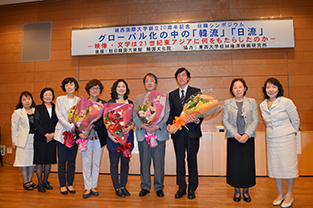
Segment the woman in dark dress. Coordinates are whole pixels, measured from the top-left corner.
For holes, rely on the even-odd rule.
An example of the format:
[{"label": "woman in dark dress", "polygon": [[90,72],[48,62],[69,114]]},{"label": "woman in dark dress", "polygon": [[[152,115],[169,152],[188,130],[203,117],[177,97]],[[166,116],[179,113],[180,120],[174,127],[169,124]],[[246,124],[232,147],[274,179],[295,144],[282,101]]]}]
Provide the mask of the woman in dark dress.
[{"label": "woman in dark dress", "polygon": [[[48,181],[48,177],[51,169],[51,164],[56,164],[56,144],[54,138],[54,132],[56,124],[58,121],[55,111],[55,106],[52,102],[55,98],[53,89],[49,88],[45,88],[41,91],[40,98],[43,102],[41,105],[36,106],[35,115],[35,121],[36,129],[34,139],[34,164],[36,164],[36,171],[39,185],[37,190],[40,192],[45,192],[45,189],[54,189]],[[43,168],[44,170],[44,177],[42,177]]]},{"label": "woman in dark dress", "polygon": [[234,98],[226,100],[224,103],[223,116],[223,123],[226,129],[227,145],[227,183],[235,188],[235,192],[233,200],[238,203],[241,199],[241,195],[240,188],[243,188],[243,200],[250,203],[251,199],[249,193],[249,187],[253,187],[256,183],[255,176],[255,162],[254,141],[255,133],[258,123],[258,117],[257,104],[255,99],[244,97],[248,88],[244,80],[239,78],[233,80],[230,87],[230,91]]},{"label": "woman in dark dress", "polygon": [[[130,196],[129,192],[126,188],[128,178],[129,164],[129,158],[123,156],[122,151],[118,152],[117,151],[118,146],[120,145],[116,137],[109,132],[108,131],[107,148],[109,150],[110,164],[110,170],[112,182],[117,196],[121,197]],[[125,80],[121,79],[115,81],[111,89],[111,98],[113,98],[107,102],[109,103],[124,103],[133,104],[133,102],[127,99],[130,91],[127,84]],[[123,130],[124,134],[130,133],[128,138],[127,143],[131,142],[131,146],[130,151],[131,152],[133,148],[134,133],[132,129],[134,128],[134,123],[131,121],[125,129]],[[119,178],[118,169],[119,159],[120,161],[120,176]]]}]

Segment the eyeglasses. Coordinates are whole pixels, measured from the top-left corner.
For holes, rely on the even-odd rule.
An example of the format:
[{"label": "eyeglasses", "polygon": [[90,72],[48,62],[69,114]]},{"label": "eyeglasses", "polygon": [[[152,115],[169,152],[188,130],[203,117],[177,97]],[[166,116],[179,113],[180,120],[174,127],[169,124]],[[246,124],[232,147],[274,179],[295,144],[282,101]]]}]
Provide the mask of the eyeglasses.
[{"label": "eyeglasses", "polygon": [[91,87],[90,89],[95,90],[100,90],[100,87],[98,86],[93,86],[95,87]]},{"label": "eyeglasses", "polygon": [[149,84],[154,84],[156,82],[154,81],[147,81],[144,83]]}]

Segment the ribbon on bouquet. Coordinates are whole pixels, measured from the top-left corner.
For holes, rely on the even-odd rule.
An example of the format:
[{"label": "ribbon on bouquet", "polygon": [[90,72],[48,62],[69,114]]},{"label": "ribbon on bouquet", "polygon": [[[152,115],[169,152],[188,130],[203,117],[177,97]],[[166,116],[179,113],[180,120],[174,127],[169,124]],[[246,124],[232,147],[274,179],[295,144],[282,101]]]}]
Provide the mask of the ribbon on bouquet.
[{"label": "ribbon on bouquet", "polygon": [[64,144],[66,147],[71,148],[73,146],[75,138],[75,134],[70,131],[71,132],[65,131],[64,131],[62,135],[63,135],[64,143]]},{"label": "ribbon on bouquet", "polygon": [[82,152],[86,151],[87,147],[88,139],[78,139],[77,141],[76,139],[76,143],[78,146],[80,151]]},{"label": "ribbon on bouquet", "polygon": [[153,148],[157,146],[158,145],[157,140],[158,136],[155,135],[148,132],[146,132],[148,133],[144,135],[144,136],[148,143],[151,148]]},{"label": "ribbon on bouquet", "polygon": [[130,147],[131,149],[132,144],[133,143],[129,142],[125,144],[123,144],[118,146],[117,149],[116,153],[122,152],[124,157],[130,158],[129,159],[129,161],[131,156],[132,156],[130,152]]}]

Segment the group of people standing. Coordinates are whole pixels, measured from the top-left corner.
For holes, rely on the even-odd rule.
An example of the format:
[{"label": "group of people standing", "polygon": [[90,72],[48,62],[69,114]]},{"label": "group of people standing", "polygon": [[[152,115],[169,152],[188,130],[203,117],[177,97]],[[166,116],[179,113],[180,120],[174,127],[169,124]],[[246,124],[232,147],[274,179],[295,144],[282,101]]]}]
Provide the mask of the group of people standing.
[{"label": "group of people standing", "polygon": [[[298,176],[297,153],[296,135],[299,129],[299,118],[296,107],[290,99],[283,97],[284,90],[280,82],[275,78],[270,78],[266,80],[262,89],[265,100],[260,105],[261,114],[267,127],[266,131],[268,170],[269,177],[274,178],[277,186],[278,194],[277,198],[273,201],[273,205],[285,208],[291,206],[293,202],[293,189],[295,180]],[[235,193],[232,199],[236,202],[241,201],[241,193],[240,188],[243,188],[242,194],[244,201],[250,202],[249,188],[256,184],[255,173],[255,150],[254,143],[255,133],[258,123],[258,111],[255,99],[245,97],[248,87],[243,78],[238,78],[231,81],[230,92],[234,98],[224,101],[223,118],[223,123],[226,130],[227,144],[227,183],[235,188]],[[284,194],[283,187],[283,179],[286,179],[288,193]]]},{"label": "group of people standing", "polygon": [[[23,180],[23,187],[27,190],[32,190],[37,187],[32,178],[35,167],[38,179],[38,191],[42,192],[53,188],[48,181],[51,164],[56,164],[56,147],[57,145],[58,173],[61,193],[65,195],[69,193],[76,194],[73,186],[77,145],[74,144],[71,148],[65,146],[63,137],[64,133],[73,130],[79,138],[88,139],[87,150],[82,153],[82,162],[85,191],[82,198],[87,198],[91,195],[98,196],[97,185],[103,146],[107,145],[110,161],[110,171],[113,185],[116,195],[120,197],[130,196],[130,192],[126,189],[129,167],[129,159],[117,150],[119,144],[117,138],[106,129],[102,117],[89,127],[88,133],[78,131],[74,124],[68,121],[68,113],[71,107],[77,104],[79,99],[75,94],[79,87],[78,83],[72,76],[63,80],[61,86],[66,95],[57,97],[56,105],[53,104],[54,92],[52,88],[46,88],[41,91],[40,98],[44,102],[36,107],[31,93],[25,91],[21,93],[18,105],[12,116],[12,147],[17,150],[14,166],[19,167]],[[147,124],[142,122],[138,115],[138,107],[143,105],[150,92],[156,90],[158,82],[158,77],[151,73],[144,75],[143,82],[146,92],[136,97],[134,103],[127,98],[130,92],[127,82],[122,79],[116,80],[111,89],[111,103],[124,103],[133,104],[133,113],[131,121],[123,132],[129,135],[128,140],[132,145],[130,149],[132,151],[134,140],[134,133],[133,129],[136,124],[136,136],[138,144],[140,164],[141,189],[138,196],[146,196],[151,191],[151,176],[150,172],[151,160],[153,158],[154,176],[153,186],[158,197],[164,197],[164,162],[166,141],[169,137],[169,126],[178,115],[182,112],[184,104],[190,96],[202,90],[189,86],[191,75],[187,69],[179,68],[174,75],[179,87],[170,93],[166,100],[164,116],[157,124]],[[298,176],[295,134],[299,128],[299,118],[295,107],[291,100],[283,97],[283,89],[279,81],[274,78],[270,78],[264,84],[263,91],[265,100],[260,105],[263,118],[267,126],[267,144],[269,176],[275,178],[278,191],[278,195],[273,204],[285,207],[291,206],[293,201],[292,194],[294,179]],[[239,202],[241,198],[240,188],[243,188],[243,198],[246,202],[250,202],[249,188],[255,185],[255,172],[254,143],[255,133],[258,123],[258,115],[257,104],[254,99],[245,97],[248,88],[244,80],[240,78],[232,81],[230,91],[234,98],[224,101],[223,122],[226,130],[227,144],[227,183],[235,188],[234,201]],[[199,140],[202,135],[201,126],[203,119],[195,116],[187,116],[186,127],[170,135],[172,136],[176,158],[176,181],[178,189],[174,197],[181,198],[186,194],[188,199],[194,199],[196,196],[195,192],[199,184],[198,175],[197,155],[199,148]],[[99,80],[93,79],[87,83],[85,89],[89,96],[91,102],[106,103],[98,97],[103,91],[103,86]],[[146,140],[144,135],[148,132],[157,136],[157,147],[151,147]],[[283,191],[283,178],[287,181],[288,190],[286,196]],[[186,154],[188,169],[188,184],[186,180]]]}]

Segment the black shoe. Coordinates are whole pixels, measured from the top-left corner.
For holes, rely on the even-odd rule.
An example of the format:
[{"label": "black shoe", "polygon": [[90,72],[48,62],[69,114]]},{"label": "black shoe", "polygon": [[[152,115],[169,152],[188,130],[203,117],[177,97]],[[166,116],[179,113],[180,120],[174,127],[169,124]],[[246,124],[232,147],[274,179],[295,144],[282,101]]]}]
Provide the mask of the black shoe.
[{"label": "black shoe", "polygon": [[[251,202],[251,198],[249,194],[244,194],[243,195],[243,200],[247,202]],[[247,197],[245,196],[247,195]]]},{"label": "black shoe", "polygon": [[46,184],[43,183],[39,184],[39,185],[37,189],[39,192],[46,192],[45,187],[45,185]]},{"label": "black shoe", "polygon": [[99,192],[98,191],[94,191],[90,190],[92,195],[97,196],[99,195]]},{"label": "black shoe", "polygon": [[192,199],[196,198],[195,192],[193,190],[189,190],[188,193],[188,199]]},{"label": "black shoe", "polygon": [[60,189],[61,194],[66,195],[68,194],[68,191],[61,191]]},{"label": "black shoe", "polygon": [[72,194],[75,194],[76,192],[76,190],[75,189],[71,190],[67,187],[68,192]]},{"label": "black shoe", "polygon": [[149,193],[151,192],[145,189],[141,189],[141,192],[140,190],[139,196],[141,196],[141,197],[145,196]]},{"label": "black shoe", "polygon": [[34,189],[31,183],[32,182],[27,182],[23,184],[23,188],[26,190],[33,190]]},{"label": "black shoe", "polygon": [[159,197],[164,197],[164,193],[163,190],[158,190],[157,192],[156,190],[156,195]]},{"label": "black shoe", "polygon": [[126,196],[122,190],[123,189],[117,189],[116,191],[116,195],[120,197],[125,197]]},{"label": "black shoe", "polygon": [[185,194],[186,196],[186,190],[184,189],[180,189],[176,192],[175,197],[176,198],[182,198]]},{"label": "black shoe", "polygon": [[47,181],[45,182],[44,183],[45,189],[47,189],[52,190],[53,188],[49,182]]},{"label": "black shoe", "polygon": [[86,194],[84,192],[83,197],[85,199],[89,198],[92,193],[90,189],[90,192]]},{"label": "black shoe", "polygon": [[33,181],[28,182],[32,184],[31,185],[33,188],[34,189],[38,188],[38,184],[37,186]]},{"label": "black shoe", "polygon": [[239,193],[239,196],[236,192],[233,197],[233,199],[235,202],[239,202],[241,200],[241,196]]},{"label": "black shoe", "polygon": [[125,188],[122,188],[122,190],[125,196],[130,196],[131,195],[129,191]]}]

